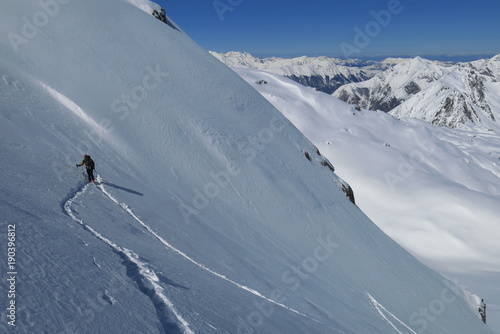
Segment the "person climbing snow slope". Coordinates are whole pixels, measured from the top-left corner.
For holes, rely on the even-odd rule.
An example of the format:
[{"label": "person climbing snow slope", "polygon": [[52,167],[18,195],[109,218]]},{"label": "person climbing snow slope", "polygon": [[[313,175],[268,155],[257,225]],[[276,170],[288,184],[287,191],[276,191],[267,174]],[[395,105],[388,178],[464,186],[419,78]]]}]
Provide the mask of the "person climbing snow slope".
[{"label": "person climbing snow slope", "polygon": [[80,164],[76,164],[77,167],[85,165],[86,167],[89,183],[94,183],[94,177],[93,173],[95,166],[94,162],[89,155],[85,154],[84,157],[84,158]]}]

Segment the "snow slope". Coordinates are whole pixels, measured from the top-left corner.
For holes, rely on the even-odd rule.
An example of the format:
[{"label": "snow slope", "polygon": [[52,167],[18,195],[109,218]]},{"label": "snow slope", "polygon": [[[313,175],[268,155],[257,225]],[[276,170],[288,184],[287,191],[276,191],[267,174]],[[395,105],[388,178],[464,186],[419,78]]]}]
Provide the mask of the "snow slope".
[{"label": "snow slope", "polygon": [[[45,3],[21,0],[3,4],[0,16],[0,155],[0,201],[2,241],[10,224],[16,226],[16,294],[7,301],[15,301],[14,328],[3,315],[0,327],[6,333],[418,333],[494,333],[478,319],[476,308],[477,299],[417,261],[373,224],[340,190],[341,180],[324,165],[325,158],[316,152],[316,147],[270,104],[238,76],[199,47],[179,29],[166,25],[124,0],[56,2]],[[85,152],[94,157],[101,184],[84,185],[84,172],[74,166]],[[2,282],[0,292],[4,297],[12,286]],[[2,311],[7,315],[5,298]]]},{"label": "snow slope", "polygon": [[[286,115],[320,150],[335,165],[337,173],[354,187],[357,204],[388,234],[428,265],[474,289],[483,291],[482,295],[489,303],[490,321],[500,330],[500,296],[497,289],[500,269],[498,236],[500,232],[498,202],[500,198],[500,144],[499,127],[490,132],[479,127],[476,131],[441,128],[415,119],[406,118],[399,120],[383,112],[359,111],[331,96],[317,92],[274,74],[248,69],[234,68],[236,72]],[[268,84],[256,84],[264,80]]]}]

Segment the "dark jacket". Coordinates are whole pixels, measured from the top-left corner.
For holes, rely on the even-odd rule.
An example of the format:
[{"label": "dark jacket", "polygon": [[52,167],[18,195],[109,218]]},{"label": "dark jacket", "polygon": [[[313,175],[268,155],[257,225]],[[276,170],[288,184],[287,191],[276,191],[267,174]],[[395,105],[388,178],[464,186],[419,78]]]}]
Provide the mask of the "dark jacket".
[{"label": "dark jacket", "polygon": [[83,166],[85,163],[86,168],[89,169],[94,169],[95,167],[94,161],[92,160],[90,156],[86,156],[80,164],[77,164],[77,166]]}]

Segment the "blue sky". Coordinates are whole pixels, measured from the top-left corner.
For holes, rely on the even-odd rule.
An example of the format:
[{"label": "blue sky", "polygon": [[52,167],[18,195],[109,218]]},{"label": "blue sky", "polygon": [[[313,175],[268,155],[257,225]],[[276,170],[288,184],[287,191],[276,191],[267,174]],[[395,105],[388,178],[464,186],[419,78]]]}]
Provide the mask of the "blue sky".
[{"label": "blue sky", "polygon": [[500,54],[500,0],[457,1],[443,0],[347,0],[343,1],[325,0],[185,0],[172,1],[162,0],[157,2],[165,7],[168,15],[205,49],[219,52],[236,51],[246,51],[257,56],[278,56],[323,55],[344,58],[369,58],[405,55],[442,56],[453,55],[478,56]]}]

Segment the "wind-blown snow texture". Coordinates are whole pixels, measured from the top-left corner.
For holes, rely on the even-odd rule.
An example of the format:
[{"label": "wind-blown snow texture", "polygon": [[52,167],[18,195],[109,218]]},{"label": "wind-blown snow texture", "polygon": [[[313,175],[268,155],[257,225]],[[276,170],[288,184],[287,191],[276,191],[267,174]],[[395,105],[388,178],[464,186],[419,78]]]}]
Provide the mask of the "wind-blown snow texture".
[{"label": "wind-blown snow texture", "polygon": [[[339,189],[340,179],[326,167],[316,149],[284,116],[235,74],[195,44],[173,24],[168,26],[123,0],[54,2],[52,9],[42,8],[39,2],[21,1],[4,3],[0,15],[0,154],[0,204],[3,239],[9,223],[17,226],[18,278],[15,327],[8,325],[4,315],[0,324],[3,333],[381,333],[413,331],[431,333],[493,333],[478,319],[474,298],[413,258],[372,223]],[[98,185],[84,185],[84,172],[74,167],[84,152],[92,155],[102,182]],[[0,294],[7,296],[7,285],[3,279]]]}]

